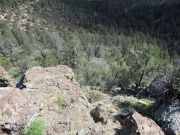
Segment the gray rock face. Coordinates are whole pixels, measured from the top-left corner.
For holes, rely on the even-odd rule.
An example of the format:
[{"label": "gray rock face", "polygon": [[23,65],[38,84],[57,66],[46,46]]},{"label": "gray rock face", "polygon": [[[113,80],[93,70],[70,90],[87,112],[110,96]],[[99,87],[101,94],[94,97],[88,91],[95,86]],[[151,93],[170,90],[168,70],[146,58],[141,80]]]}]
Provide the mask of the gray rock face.
[{"label": "gray rock face", "polygon": [[75,134],[78,135],[104,135],[104,129],[99,128],[95,129],[97,128],[87,128],[83,129],[77,133]]},{"label": "gray rock face", "polygon": [[[46,131],[47,135],[116,135],[160,135],[164,135],[160,127],[152,120],[141,115],[137,113],[133,113],[129,118],[129,115],[125,117],[122,121],[117,118],[123,112],[113,105],[113,98],[107,95],[100,103],[89,103],[86,97],[87,93],[80,88],[80,86],[75,79],[74,74],[71,69],[65,66],[58,66],[56,67],[51,67],[47,68],[35,67],[28,70],[25,74],[20,84],[23,84],[25,87],[21,90],[17,88],[9,87],[0,87],[0,135],[19,135],[23,134],[25,128],[30,126],[35,117],[42,116],[46,124]],[[167,112],[161,112],[161,107],[157,106],[157,112],[154,113],[157,121],[169,120],[173,124],[171,125],[164,124],[166,125],[163,127],[171,127],[168,129],[173,129],[175,133],[179,133],[178,126],[179,128],[179,107],[179,103],[175,108],[171,107]],[[0,73],[0,76],[7,77],[6,73],[3,69]],[[68,105],[64,108],[59,104],[63,101]],[[119,97],[118,100],[121,103],[127,101]],[[123,97],[131,102],[132,98]],[[161,118],[161,114],[163,114],[162,119],[158,119]]]},{"label": "gray rock face", "polygon": [[38,111],[35,107],[32,101],[33,101],[29,94],[26,92],[20,91],[20,90],[9,87],[5,88],[0,88],[0,135],[5,134],[15,135],[19,135],[24,132],[23,131],[24,127],[28,124],[27,123],[31,121],[35,115],[38,115]]},{"label": "gray rock face", "polygon": [[162,101],[160,102],[155,104],[153,111],[153,116],[154,118],[163,129],[168,135],[180,135],[180,103],[166,103]]},{"label": "gray rock face", "polygon": [[109,119],[106,124],[97,123],[92,125],[87,128],[82,129],[75,134],[77,135],[121,135],[121,126],[119,122],[117,120],[116,122]]},{"label": "gray rock face", "polygon": [[122,132],[121,130],[122,135],[164,135],[164,133],[158,125],[151,119],[144,117],[140,114],[136,112],[134,112],[124,115],[119,116],[119,120],[122,125]]},{"label": "gray rock face", "polygon": [[[22,90],[17,88],[7,87],[0,87],[0,135],[21,135],[23,132],[25,127],[29,127],[29,126],[36,116],[42,116],[47,124],[47,133],[56,134],[60,134],[66,131],[72,130],[72,131],[83,128],[87,127],[94,122],[89,113],[91,108],[86,107],[87,101],[82,97],[83,93],[80,88],[73,75],[74,75],[71,69],[65,66],[58,66],[56,67],[44,68],[36,67],[29,69],[25,74],[24,80],[23,84],[27,87]],[[61,108],[58,104],[60,98],[62,98],[65,103],[69,105],[67,108]],[[5,72],[3,70],[2,75],[4,76]],[[60,117],[63,115],[65,117]]]},{"label": "gray rock face", "polygon": [[151,95],[149,96],[156,99],[158,98],[162,98],[166,97],[166,96],[170,90],[171,88],[171,75],[167,73],[166,74],[162,73],[156,77],[149,86],[148,93]]}]

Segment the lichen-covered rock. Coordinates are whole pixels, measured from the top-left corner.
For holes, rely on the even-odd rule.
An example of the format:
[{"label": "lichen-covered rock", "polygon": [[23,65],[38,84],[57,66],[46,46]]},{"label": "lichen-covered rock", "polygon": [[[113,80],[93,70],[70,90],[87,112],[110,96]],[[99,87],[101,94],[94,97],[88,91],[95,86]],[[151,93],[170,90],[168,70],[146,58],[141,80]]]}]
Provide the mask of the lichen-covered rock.
[{"label": "lichen-covered rock", "polygon": [[18,89],[8,87],[6,88],[0,88],[0,134],[3,130],[4,133],[14,135],[18,135],[22,133],[25,126],[32,120],[34,116],[38,115],[38,111],[35,107],[33,103],[33,101],[29,94],[27,92],[23,92]]},{"label": "lichen-covered rock", "polygon": [[108,120],[106,124],[105,125],[100,123],[98,123],[94,124],[87,128],[82,129],[75,134],[77,135],[120,135],[121,126],[119,122],[118,124],[118,121],[115,122]]},{"label": "lichen-covered rock", "polygon": [[73,71],[68,67],[63,65],[55,67],[53,67],[41,68],[43,67],[34,67],[26,71],[25,75],[23,77],[22,84],[20,85],[24,85],[25,88],[30,91],[35,91],[35,93],[39,92],[44,93],[55,94],[60,94],[69,102],[76,100],[77,98],[81,96],[81,92],[80,87],[76,80],[75,79]]},{"label": "lichen-covered rock", "polygon": [[164,100],[157,102],[154,106],[153,113],[154,114],[152,114],[154,118],[163,129],[168,135],[180,135],[180,105],[179,101],[175,102],[168,102]]},{"label": "lichen-covered rock", "polygon": [[148,92],[150,96],[151,97],[157,99],[166,97],[171,89],[171,75],[168,73],[162,73],[158,75],[152,82],[149,86]]},{"label": "lichen-covered rock", "polygon": [[87,128],[83,129],[76,134],[77,135],[104,135],[104,128],[100,128],[94,127],[96,128]]},{"label": "lichen-covered rock", "polygon": [[25,86],[24,89],[14,89],[10,87],[0,89],[0,112],[2,112],[2,119],[0,129],[0,133],[5,134],[19,135],[23,132],[24,128],[29,126],[34,117],[38,116],[42,116],[46,123],[47,128],[46,131],[49,134],[62,134],[67,131],[72,131],[88,127],[94,123],[93,119],[90,115],[90,111],[91,109],[87,100],[75,79],[73,73],[71,69],[65,66],[58,66],[56,67],[44,68],[36,67],[29,69],[25,74],[21,81],[21,83]]},{"label": "lichen-covered rock", "polygon": [[100,122],[103,124],[106,124],[107,122],[108,116],[108,112],[107,108],[100,104],[97,106],[96,107],[96,108],[91,111],[91,115],[93,118],[95,122],[95,123]]},{"label": "lichen-covered rock", "polygon": [[50,133],[57,134],[61,134],[65,132],[66,131],[72,131],[83,128],[87,127],[91,124],[94,123],[92,118],[90,115],[90,110],[87,99],[85,98],[81,89],[80,90],[80,86],[75,79],[74,74],[72,70],[66,66],[62,66],[43,68],[39,67],[35,67],[28,70],[26,72],[23,79],[23,85],[27,87],[26,88],[22,90],[27,91],[28,91],[30,95],[34,98],[34,103],[39,109],[41,114],[47,122],[47,131],[50,135]]},{"label": "lichen-covered rock", "polygon": [[119,116],[119,120],[122,126],[122,129],[121,134],[124,135],[164,135],[164,134],[160,127],[151,119],[144,117],[140,114],[136,112],[131,112],[133,113],[129,113],[125,115],[121,115]]}]

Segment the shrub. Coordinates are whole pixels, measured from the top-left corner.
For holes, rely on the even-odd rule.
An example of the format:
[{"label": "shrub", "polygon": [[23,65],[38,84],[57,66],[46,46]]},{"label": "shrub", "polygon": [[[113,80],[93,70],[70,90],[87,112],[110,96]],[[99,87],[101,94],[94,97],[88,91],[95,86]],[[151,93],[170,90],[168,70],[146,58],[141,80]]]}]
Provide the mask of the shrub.
[{"label": "shrub", "polygon": [[91,103],[97,102],[103,99],[105,97],[99,92],[91,91],[93,92],[90,92],[88,97],[88,101]]},{"label": "shrub", "polygon": [[24,134],[27,135],[45,135],[45,131],[46,127],[45,128],[45,123],[42,117],[37,117],[31,124],[30,126],[26,128]]},{"label": "shrub", "polygon": [[21,73],[20,69],[18,68],[12,68],[8,71],[11,76],[15,78],[19,76]]},{"label": "shrub", "polygon": [[118,104],[119,107],[124,110],[125,109],[126,111],[126,109],[130,110],[134,109],[133,110],[135,109],[138,112],[144,115],[148,115],[147,116],[151,115],[151,113],[153,105],[154,102],[150,100],[144,99],[140,99],[130,96],[119,96],[118,99],[118,101],[121,101],[120,104]]},{"label": "shrub", "polygon": [[0,125],[3,119],[2,113],[0,111]]},{"label": "shrub", "polygon": [[66,108],[67,104],[63,98],[62,96],[57,96],[55,100],[55,104],[56,102],[57,104],[58,105],[60,109],[62,109]]},{"label": "shrub", "polygon": [[153,106],[153,103],[149,101],[144,101],[140,100],[134,103],[130,103],[131,108],[132,107],[141,113],[147,115],[151,115],[151,111]]},{"label": "shrub", "polygon": [[12,67],[12,64],[9,59],[5,58],[0,58],[0,66],[4,67],[7,71],[9,69]]}]

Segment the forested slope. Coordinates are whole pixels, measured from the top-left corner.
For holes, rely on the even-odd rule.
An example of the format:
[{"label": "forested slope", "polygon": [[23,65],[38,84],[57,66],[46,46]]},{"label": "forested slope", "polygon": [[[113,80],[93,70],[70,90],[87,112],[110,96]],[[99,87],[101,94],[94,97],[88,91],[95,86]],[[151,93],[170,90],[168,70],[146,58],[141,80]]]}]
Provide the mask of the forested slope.
[{"label": "forested slope", "polygon": [[127,88],[134,84],[137,86],[146,86],[161,71],[173,69],[179,59],[180,51],[180,3],[174,0],[170,1],[145,1],[105,0],[48,0],[30,1],[26,0],[12,1],[6,1],[0,0],[3,15],[6,13],[5,19],[2,19],[0,25],[0,65],[3,65],[13,76],[17,77],[23,73],[26,69],[35,66],[41,66],[45,67],[63,64],[67,65],[73,68],[79,81],[84,85],[100,86],[103,89],[110,90],[114,87],[120,87]]}]

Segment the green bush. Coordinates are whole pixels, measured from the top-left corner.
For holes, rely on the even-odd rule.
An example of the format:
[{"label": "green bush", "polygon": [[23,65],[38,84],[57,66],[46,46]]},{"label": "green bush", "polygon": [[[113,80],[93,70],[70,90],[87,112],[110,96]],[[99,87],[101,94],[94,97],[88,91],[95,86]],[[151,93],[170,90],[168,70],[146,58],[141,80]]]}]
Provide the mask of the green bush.
[{"label": "green bush", "polygon": [[12,69],[8,70],[9,74],[13,77],[15,78],[19,76],[20,76],[21,72],[20,69],[16,68],[10,68]]},{"label": "green bush", "polygon": [[0,111],[0,125],[3,119],[2,113]]},{"label": "green bush", "polygon": [[62,109],[66,108],[67,104],[63,98],[62,96],[57,96],[56,100],[55,98],[55,103],[57,103],[57,105],[58,105],[60,109]]},{"label": "green bush", "polygon": [[9,59],[5,58],[0,58],[0,66],[4,67],[7,71],[9,69],[12,67],[12,64]]},{"label": "green bush", "polygon": [[27,135],[45,135],[46,126],[45,125],[44,119],[41,117],[37,117],[31,124],[29,128],[28,126],[25,130],[24,134]]},{"label": "green bush", "polygon": [[121,109],[130,110],[134,109],[138,112],[144,115],[148,115],[147,116],[151,115],[152,109],[154,102],[150,100],[144,99],[139,99],[132,96],[120,96],[119,95],[118,100],[122,102],[119,104],[118,104]]},{"label": "green bush", "polygon": [[88,101],[91,103],[97,102],[103,99],[105,97],[99,92],[91,91],[93,92],[90,92],[88,97]]},{"label": "green bush", "polygon": [[152,107],[153,107],[153,103],[151,102],[137,101],[139,102],[131,103],[130,104],[131,108],[132,107],[141,113],[145,115],[151,115]]}]

